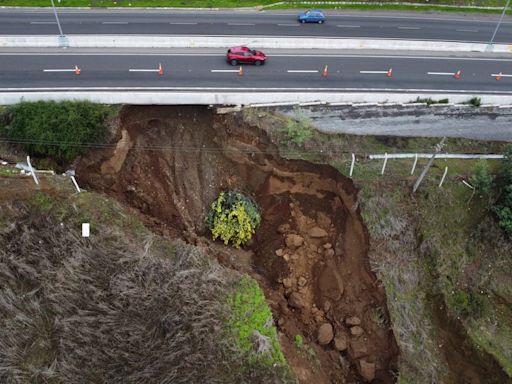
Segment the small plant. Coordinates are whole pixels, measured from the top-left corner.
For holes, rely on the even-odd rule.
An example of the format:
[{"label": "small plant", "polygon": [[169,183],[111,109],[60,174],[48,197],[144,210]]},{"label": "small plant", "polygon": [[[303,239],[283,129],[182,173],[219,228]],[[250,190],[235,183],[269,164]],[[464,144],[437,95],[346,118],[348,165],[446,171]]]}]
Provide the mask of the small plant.
[{"label": "small plant", "polygon": [[418,98],[414,101],[417,103],[426,103],[428,107],[429,106],[433,104],[448,104],[449,100],[448,98],[438,100],[434,100],[431,98],[424,98],[416,97]]},{"label": "small plant", "polygon": [[219,197],[213,202],[206,217],[206,223],[211,231],[214,240],[220,237],[226,245],[230,243],[237,248],[249,241],[252,237],[261,220],[261,216],[257,204],[249,197],[239,192],[233,191],[219,193]]},{"label": "small plant", "polygon": [[295,109],[293,118],[288,119],[281,131],[284,132],[290,141],[299,146],[301,146],[308,140],[313,136],[313,130],[310,119],[303,115],[303,114],[299,109]]},{"label": "small plant", "polygon": [[298,349],[302,349],[304,346],[304,341],[302,336],[298,334],[294,336],[294,343],[295,345]]},{"label": "small plant", "polygon": [[466,104],[471,105],[475,107],[480,107],[481,105],[481,98],[477,97],[473,97],[468,101],[462,104]]},{"label": "small plant", "polygon": [[490,194],[493,188],[494,182],[494,178],[489,169],[487,162],[484,160],[479,160],[475,167],[474,173],[470,180],[475,189],[475,192],[481,196],[488,195]]},{"label": "small plant", "polygon": [[502,197],[499,204],[494,207],[494,211],[498,219],[498,223],[501,228],[510,236],[512,236],[512,184],[506,186],[503,191]]}]

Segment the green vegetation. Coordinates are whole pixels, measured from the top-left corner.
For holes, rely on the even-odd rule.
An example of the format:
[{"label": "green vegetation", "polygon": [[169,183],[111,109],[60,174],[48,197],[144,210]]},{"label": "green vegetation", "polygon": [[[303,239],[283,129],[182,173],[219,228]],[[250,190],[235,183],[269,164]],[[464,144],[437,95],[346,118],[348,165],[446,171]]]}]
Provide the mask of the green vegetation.
[{"label": "green vegetation", "polygon": [[[406,0],[399,2],[388,0],[383,0],[376,2],[369,0],[351,0],[355,4],[346,3],[340,4],[335,2],[297,1],[259,0],[117,0],[62,0],[59,2],[55,0],[55,5],[59,7],[178,7],[221,8],[246,7],[264,7],[270,9],[297,9],[314,8],[337,9],[378,10],[403,11],[418,11],[429,12],[433,11],[497,13],[502,11],[497,9],[474,8],[477,7],[503,7],[505,3],[501,0],[432,0],[418,7],[417,3],[425,3],[421,0]],[[33,6],[46,7],[50,6],[49,0],[2,0],[2,6]]]},{"label": "green vegetation", "polygon": [[310,120],[303,114],[299,108],[294,108],[294,118],[286,120],[281,130],[286,136],[286,142],[290,141],[298,146],[303,146],[305,142],[309,140],[313,135],[313,128]]},{"label": "green vegetation", "polygon": [[294,338],[294,342],[295,346],[299,349],[302,349],[304,346],[304,341],[301,335],[297,334]]},{"label": "green vegetation", "polygon": [[500,171],[503,187],[502,192],[497,204],[493,208],[493,209],[497,216],[500,227],[512,238],[512,146],[509,147],[505,155],[505,159],[502,164]]},{"label": "green vegetation", "polygon": [[472,98],[466,102],[462,103],[465,104],[471,105],[475,107],[480,107],[481,105],[481,98],[477,97],[474,97]]},{"label": "green vegetation", "polygon": [[[281,351],[276,329],[273,324],[272,315],[265,299],[263,292],[258,285],[256,281],[244,275],[240,280],[234,291],[230,296],[228,301],[231,308],[232,314],[228,322],[228,331],[235,336],[236,344],[241,351],[248,356],[248,360],[251,364],[262,363],[269,367],[274,365],[285,366],[286,364],[284,357]],[[263,337],[264,345],[259,352],[255,346],[255,337]]]},{"label": "green vegetation", "polygon": [[238,248],[251,239],[256,229],[260,225],[261,218],[258,206],[251,198],[239,192],[233,191],[229,191],[220,193],[219,197],[213,202],[206,216],[206,223],[211,231],[214,240],[219,237],[226,244],[231,243],[234,247]]},{"label": "green vegetation", "polygon": [[474,168],[474,172],[470,179],[471,184],[475,188],[475,192],[481,197],[490,195],[493,190],[494,182],[494,177],[491,173],[487,161],[483,160],[479,160]]},{"label": "green vegetation", "polygon": [[423,98],[417,97],[417,99],[413,102],[420,103],[425,103],[429,106],[433,104],[447,104],[449,103],[449,99],[445,98],[446,99],[434,100],[431,98]]},{"label": "green vegetation", "polygon": [[5,137],[7,142],[20,145],[32,155],[44,157],[48,156],[59,162],[63,162],[71,160],[86,150],[88,146],[103,144],[108,135],[107,120],[110,110],[107,106],[85,102],[66,101],[62,102],[44,102],[25,102],[9,107],[4,114],[7,124],[0,132]]}]

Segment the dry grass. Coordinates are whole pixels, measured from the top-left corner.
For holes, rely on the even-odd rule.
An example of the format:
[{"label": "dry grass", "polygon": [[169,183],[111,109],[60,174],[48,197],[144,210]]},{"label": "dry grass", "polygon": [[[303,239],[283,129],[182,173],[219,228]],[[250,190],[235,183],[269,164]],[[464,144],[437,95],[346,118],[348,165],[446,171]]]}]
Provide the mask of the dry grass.
[{"label": "dry grass", "polygon": [[124,233],[116,232],[116,225],[93,226],[91,239],[82,239],[79,225],[59,222],[51,213],[55,205],[45,211],[19,203],[10,204],[9,211],[0,206],[0,216],[10,224],[0,227],[0,382],[5,384],[34,383],[226,383],[244,382],[261,383],[284,382],[287,372],[271,367],[246,367],[247,359],[236,347],[232,335],[226,332],[226,322],[231,314],[227,298],[240,277],[206,256],[197,248],[179,242],[174,245],[148,234],[144,239],[127,240]]}]

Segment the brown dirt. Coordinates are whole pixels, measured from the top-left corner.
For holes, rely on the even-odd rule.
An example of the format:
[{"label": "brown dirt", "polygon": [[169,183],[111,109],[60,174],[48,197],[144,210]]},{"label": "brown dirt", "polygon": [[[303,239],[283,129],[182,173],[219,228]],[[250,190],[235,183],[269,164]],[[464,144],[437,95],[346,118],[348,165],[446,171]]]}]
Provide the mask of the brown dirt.
[{"label": "brown dirt", "polygon": [[[277,156],[277,149],[262,131],[244,121],[242,115],[216,115],[208,109],[199,107],[125,107],[121,113],[121,122],[115,149],[93,151],[79,163],[77,172],[80,183],[113,196],[138,209],[150,224],[172,236],[180,236],[191,242],[206,247],[224,263],[242,271],[250,272],[264,289],[280,332],[284,353],[301,383],[348,383],[365,382],[360,373],[361,364],[375,368],[375,383],[393,383],[397,369],[398,349],[390,326],[384,290],[368,267],[368,236],[358,210],[357,192],[350,180],[342,176],[332,167],[300,161],[287,161]],[[238,189],[253,196],[262,209],[262,222],[254,239],[245,251],[236,251],[210,240],[204,224],[205,210],[220,192],[228,189]],[[335,336],[346,336],[347,350],[337,351],[333,342],[321,346],[317,340],[318,327],[327,322],[333,326]],[[361,320],[363,335],[353,336],[345,319],[356,316]],[[291,234],[303,237],[300,245],[286,244],[286,237]],[[294,342],[295,335],[302,335],[306,344],[299,348]]]}]

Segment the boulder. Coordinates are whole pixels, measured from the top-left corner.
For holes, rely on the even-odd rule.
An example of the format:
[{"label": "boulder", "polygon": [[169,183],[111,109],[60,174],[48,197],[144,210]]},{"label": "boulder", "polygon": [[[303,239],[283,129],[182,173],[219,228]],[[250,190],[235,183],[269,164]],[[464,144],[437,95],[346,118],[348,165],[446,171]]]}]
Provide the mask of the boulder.
[{"label": "boulder", "polygon": [[307,282],[306,278],[305,278],[302,276],[300,276],[298,280],[298,285],[301,287],[305,286]]},{"label": "boulder", "polygon": [[282,281],[283,286],[286,288],[291,288],[293,284],[292,279],[290,278],[284,278]]},{"label": "boulder", "polygon": [[354,326],[350,328],[350,331],[353,336],[361,336],[364,332],[363,328],[362,328],[359,326]]},{"label": "boulder", "polygon": [[348,317],[345,321],[347,325],[351,326],[360,325],[361,323],[361,321],[359,317],[354,316],[352,317]]},{"label": "boulder", "polygon": [[281,257],[281,255],[282,257],[284,253],[283,249],[279,249],[275,251],[275,253],[276,255]]},{"label": "boulder", "polygon": [[253,346],[253,350],[257,353],[269,353],[272,349],[272,347],[271,342],[269,337],[263,335],[256,330],[252,332],[251,337],[251,341]]},{"label": "boulder", "polygon": [[332,244],[330,243],[325,243],[324,245],[323,243],[323,247],[324,249],[328,249],[332,248]]},{"label": "boulder", "polygon": [[368,355],[368,352],[366,344],[364,340],[360,338],[358,339],[351,339],[349,343],[349,347],[348,351],[349,355],[352,359],[358,359],[364,357]]},{"label": "boulder", "polygon": [[335,251],[331,248],[332,249],[326,249],[324,253],[325,256],[328,257],[333,257],[335,255]]},{"label": "boulder", "polygon": [[324,323],[319,327],[318,332],[318,340],[319,344],[324,345],[325,345],[329,344],[332,340],[334,336],[333,326],[329,323]]},{"label": "boulder", "polygon": [[299,293],[295,292],[294,292],[289,296],[288,301],[288,303],[290,307],[300,309],[304,307],[305,306],[304,299]]},{"label": "boulder", "polygon": [[287,247],[291,249],[295,249],[303,245],[304,241],[304,238],[298,235],[294,234],[290,234],[286,236],[285,241]]},{"label": "boulder", "polygon": [[325,230],[319,227],[312,227],[308,232],[309,236],[313,238],[322,238],[327,236],[329,234]]},{"label": "boulder", "polygon": [[359,359],[359,364],[358,369],[359,367],[359,372],[364,379],[368,382],[370,382],[374,380],[375,376],[375,363],[371,363],[366,361],[366,360],[361,359],[360,361]]},{"label": "boulder", "polygon": [[345,334],[341,333],[342,334],[337,334],[335,338],[334,339],[334,345],[336,350],[340,351],[344,351],[347,349],[348,345],[347,338]]},{"label": "boulder", "polygon": [[277,232],[280,234],[284,234],[289,232],[291,228],[290,225],[291,224],[286,223],[285,224],[281,224],[277,229]]}]

